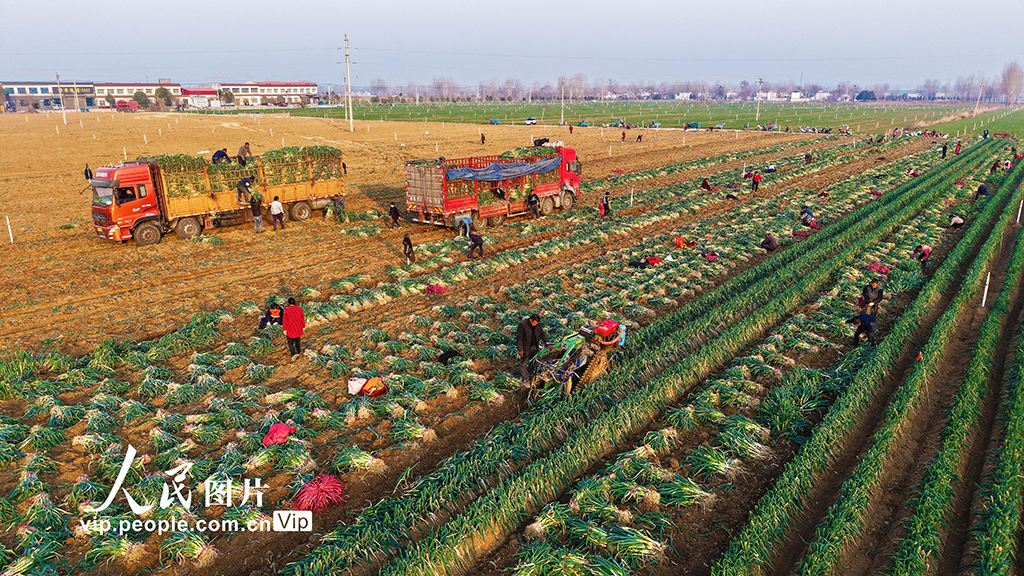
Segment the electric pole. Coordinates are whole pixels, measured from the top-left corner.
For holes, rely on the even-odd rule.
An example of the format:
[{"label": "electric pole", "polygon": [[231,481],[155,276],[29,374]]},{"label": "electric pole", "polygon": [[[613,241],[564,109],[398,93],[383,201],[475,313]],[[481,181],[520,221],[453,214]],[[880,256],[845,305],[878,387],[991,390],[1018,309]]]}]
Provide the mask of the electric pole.
[{"label": "electric pole", "polygon": [[561,117],[560,124],[564,124],[564,95],[565,89],[564,91],[565,85],[564,78],[561,78]]},{"label": "electric pole", "polygon": [[759,76],[758,81],[758,89],[756,99],[756,105],[755,124],[759,119],[759,110],[761,87],[763,82],[763,78]]},{"label": "electric pole", "polygon": [[73,80],[73,85],[75,100],[76,110],[81,110],[79,103],[78,93],[77,88],[77,80]]},{"label": "electric pole", "polygon": [[350,132],[354,132],[354,115],[352,110],[351,89],[350,64],[349,49],[347,34],[344,35],[345,43],[346,78],[346,109],[350,127]]},{"label": "electric pole", "polygon": [[972,117],[977,115],[979,106],[980,104],[980,100],[985,84],[982,82],[979,87],[979,92],[976,103],[973,116]]}]

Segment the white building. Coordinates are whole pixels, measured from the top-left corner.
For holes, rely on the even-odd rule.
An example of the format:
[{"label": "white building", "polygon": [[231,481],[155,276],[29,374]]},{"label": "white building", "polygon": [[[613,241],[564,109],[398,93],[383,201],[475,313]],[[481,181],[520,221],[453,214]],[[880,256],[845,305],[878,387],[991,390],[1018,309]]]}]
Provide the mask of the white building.
[{"label": "white building", "polygon": [[121,100],[131,100],[135,93],[141,91],[152,100],[156,98],[156,91],[161,87],[166,89],[172,95],[172,105],[176,104],[182,95],[180,83],[95,83],[96,105],[103,108],[108,108],[112,107],[107,99],[109,95],[115,102]]},{"label": "white building", "polygon": [[250,81],[245,83],[235,84],[220,84],[218,89],[234,94],[234,104],[241,106],[251,106],[276,103],[279,99],[288,104],[299,104],[304,96],[312,99],[316,98],[318,91],[317,84],[310,82],[260,82]]}]

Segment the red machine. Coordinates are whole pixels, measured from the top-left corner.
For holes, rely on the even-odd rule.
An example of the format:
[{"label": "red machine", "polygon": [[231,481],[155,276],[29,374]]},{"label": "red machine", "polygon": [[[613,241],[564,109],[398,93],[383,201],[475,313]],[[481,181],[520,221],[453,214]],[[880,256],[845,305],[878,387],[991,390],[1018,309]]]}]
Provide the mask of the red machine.
[{"label": "red machine", "polygon": [[582,166],[573,148],[557,147],[554,155],[540,155],[521,158],[506,158],[495,156],[411,161],[406,164],[407,209],[416,222],[454,227],[464,216],[472,219],[474,231],[499,225],[508,217],[528,213],[527,199],[531,193],[536,193],[540,201],[538,211],[540,215],[549,215],[557,208],[570,209],[579,198]]},{"label": "red machine", "polygon": [[137,112],[139,108],[138,102],[134,100],[121,100],[116,102],[116,110],[119,112]]}]

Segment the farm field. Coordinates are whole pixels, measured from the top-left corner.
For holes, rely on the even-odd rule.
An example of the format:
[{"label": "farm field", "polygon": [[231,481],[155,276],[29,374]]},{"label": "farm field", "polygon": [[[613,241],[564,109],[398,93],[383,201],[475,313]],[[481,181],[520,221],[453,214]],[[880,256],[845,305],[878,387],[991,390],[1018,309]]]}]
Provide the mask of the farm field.
[{"label": "farm field", "polygon": [[[741,129],[747,124],[752,130],[758,125],[778,124],[783,131],[787,126],[793,131],[802,126],[832,129],[834,133],[844,126],[858,134],[880,134],[896,128],[915,129],[973,116],[974,105],[954,105],[891,103],[822,104],[818,103],[762,103],[758,109],[755,103],[711,103],[696,101],[566,102],[564,113],[565,122],[575,125],[588,120],[590,126],[585,132],[619,120],[642,127],[658,121],[663,128],[681,128],[687,123],[698,122],[703,130],[721,124],[727,129]],[[534,117],[540,125],[558,125],[563,115],[559,101],[530,103],[460,104],[455,103],[379,104],[356,102],[353,107],[355,120],[442,122],[487,124],[493,119],[499,120],[501,125],[521,125],[526,118]],[[301,116],[344,118],[344,108],[329,108],[289,109],[290,114]],[[980,108],[978,116],[956,130],[994,118],[1006,112],[1003,107],[987,105]],[[250,109],[243,108],[236,111],[221,111],[225,115],[245,113]]]},{"label": "farm field", "polygon": [[[0,213],[11,216],[15,239],[2,282],[9,299],[0,314],[0,526],[0,568],[12,574],[439,574],[748,574],[925,573],[1007,569],[1017,540],[1019,417],[1013,336],[1021,329],[1023,252],[1016,215],[1024,194],[1024,166],[993,174],[987,168],[1017,140],[966,140],[962,153],[940,158],[941,139],[907,136],[872,145],[862,138],[790,133],[646,131],[643,143],[621,142],[618,133],[534,126],[486,127],[483,147],[476,124],[357,121],[355,132],[325,118],[78,114],[0,117],[0,144],[15,152],[0,157]],[[143,154],[195,152],[252,142],[257,154],[283,145],[323,144],[341,148],[348,167],[348,224],[311,220],[256,237],[247,226],[216,230],[191,243],[169,235],[156,246],[115,245],[93,238],[80,170]],[[379,215],[404,198],[402,165],[409,158],[495,153],[556,134],[584,160],[584,200],[571,211],[486,229],[487,257],[467,263],[452,232],[410,224],[389,231]],[[193,489],[208,479],[263,478],[262,506],[161,506],[143,518],[258,522],[291,507],[298,491],[322,472],[338,477],[348,500],[314,514],[313,532],[101,532],[83,507],[104,500],[131,445],[139,452],[123,483],[132,496],[158,501],[166,471],[182,465]],[[564,400],[554,389],[532,397],[518,387],[514,329],[525,314],[540,309],[548,336],[564,336],[606,314],[628,324],[628,340],[607,373]],[[308,321],[303,358],[290,363],[281,330],[252,331],[267,302],[298,297]],[[875,274],[884,279],[878,346],[849,346],[859,289]],[[347,378],[379,376],[389,383],[388,393],[374,398],[346,394]],[[272,424],[287,421],[297,428],[285,444],[266,447],[260,441]],[[740,171],[771,162],[778,166],[753,193]],[[106,511],[115,526],[138,517],[119,496]],[[400,257],[400,239],[408,231],[418,247],[415,264]],[[795,215],[808,204],[825,228],[804,228]],[[935,248],[926,267],[908,256],[922,242]],[[757,246],[767,230],[779,236],[780,250],[769,254]],[[614,215],[598,219],[595,204],[607,191]],[[944,230],[952,210],[967,218],[962,231]],[[662,259],[653,269],[628,266],[649,255]],[[461,355],[447,365],[434,361],[444,349]],[[977,201],[973,192],[982,181],[991,193]],[[431,284],[447,286],[443,294],[425,294]],[[1019,111],[997,121],[1019,123]]]}]

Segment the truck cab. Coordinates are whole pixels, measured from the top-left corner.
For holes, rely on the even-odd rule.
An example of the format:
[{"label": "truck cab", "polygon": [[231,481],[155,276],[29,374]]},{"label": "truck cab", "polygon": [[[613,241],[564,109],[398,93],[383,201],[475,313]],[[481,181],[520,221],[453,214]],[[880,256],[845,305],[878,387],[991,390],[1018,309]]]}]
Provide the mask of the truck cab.
[{"label": "truck cab", "polygon": [[118,166],[97,168],[90,183],[93,192],[92,213],[96,235],[101,238],[112,241],[121,241],[131,239],[141,224],[152,221],[159,224],[161,213],[150,165],[136,162]]}]

